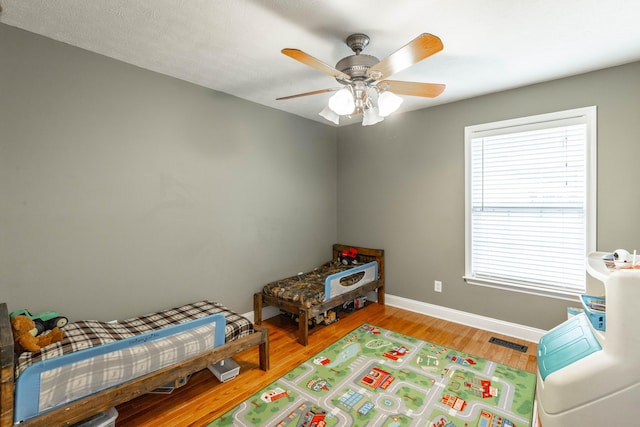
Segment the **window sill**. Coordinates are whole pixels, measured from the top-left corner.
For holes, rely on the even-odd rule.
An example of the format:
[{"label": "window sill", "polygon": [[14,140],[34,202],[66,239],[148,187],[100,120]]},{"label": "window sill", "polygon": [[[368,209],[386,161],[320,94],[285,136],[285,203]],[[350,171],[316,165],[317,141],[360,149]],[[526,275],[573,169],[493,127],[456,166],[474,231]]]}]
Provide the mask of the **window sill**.
[{"label": "window sill", "polygon": [[463,276],[463,278],[467,284],[486,287],[503,290],[528,294],[533,295],[565,300],[573,302],[580,302],[580,295],[586,291],[574,291],[553,289],[542,286],[529,285],[506,282],[502,282],[494,280],[482,279],[470,276]]}]

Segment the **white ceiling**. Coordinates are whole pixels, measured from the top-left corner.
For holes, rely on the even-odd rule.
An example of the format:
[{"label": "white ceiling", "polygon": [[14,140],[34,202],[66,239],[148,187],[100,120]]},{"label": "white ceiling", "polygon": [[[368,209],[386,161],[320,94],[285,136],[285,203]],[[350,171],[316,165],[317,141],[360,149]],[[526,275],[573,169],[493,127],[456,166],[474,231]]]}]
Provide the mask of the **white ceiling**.
[{"label": "white ceiling", "polygon": [[132,64],[236,96],[253,102],[325,123],[318,113],[326,104],[331,93],[277,101],[277,97],[339,86],[336,81],[280,53],[281,48],[297,48],[332,66],[340,59],[353,53],[343,42],[349,34],[359,32],[369,34],[371,42],[364,52],[382,59],[424,32],[440,36],[445,50],[393,76],[393,80],[400,80],[446,84],[446,92],[434,99],[405,96],[401,111],[408,111],[640,60],[640,0],[271,0],[0,0],[0,22],[20,28]]}]

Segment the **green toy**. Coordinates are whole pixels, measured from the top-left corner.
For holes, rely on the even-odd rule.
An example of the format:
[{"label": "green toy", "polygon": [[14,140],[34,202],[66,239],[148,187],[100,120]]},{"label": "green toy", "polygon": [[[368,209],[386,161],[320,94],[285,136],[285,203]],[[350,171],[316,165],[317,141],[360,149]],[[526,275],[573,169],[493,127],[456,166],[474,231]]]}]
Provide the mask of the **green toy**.
[{"label": "green toy", "polygon": [[56,311],[48,311],[32,315],[27,309],[20,309],[22,310],[17,310],[10,313],[10,318],[13,318],[14,316],[23,315],[33,320],[38,331],[36,335],[37,336],[48,330],[52,329],[56,326],[60,328],[64,326],[68,323],[68,319],[66,317],[62,316]]}]

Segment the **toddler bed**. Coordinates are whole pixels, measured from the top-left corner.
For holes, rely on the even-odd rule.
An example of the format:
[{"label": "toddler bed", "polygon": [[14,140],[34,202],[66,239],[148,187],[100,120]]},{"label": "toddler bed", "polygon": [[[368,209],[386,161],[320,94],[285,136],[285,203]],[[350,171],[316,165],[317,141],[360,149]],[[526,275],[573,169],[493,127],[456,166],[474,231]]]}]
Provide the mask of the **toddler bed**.
[{"label": "toddler bed", "polygon": [[37,352],[26,352],[14,359],[12,333],[6,304],[0,304],[0,329],[2,340],[0,351],[1,373],[1,402],[0,427],[15,425],[69,425],[178,379],[183,378],[210,365],[254,346],[259,346],[261,370],[269,370],[267,328],[255,326],[247,319],[214,302],[202,301],[156,313],[112,323],[93,321],[81,321],[69,324],[62,328],[65,333],[64,339]]},{"label": "toddler bed", "polygon": [[[308,344],[309,326],[309,320],[330,310],[363,296],[372,291],[377,290],[377,300],[378,304],[384,304],[384,250],[374,249],[337,244],[333,244],[333,259],[310,272],[269,283],[259,292],[254,295],[254,321],[258,326],[262,322],[262,308],[266,305],[274,306],[294,315],[298,320],[298,341],[305,346]],[[340,261],[340,256],[344,251],[348,251],[353,248],[358,251],[358,263],[353,265],[343,265]]]}]

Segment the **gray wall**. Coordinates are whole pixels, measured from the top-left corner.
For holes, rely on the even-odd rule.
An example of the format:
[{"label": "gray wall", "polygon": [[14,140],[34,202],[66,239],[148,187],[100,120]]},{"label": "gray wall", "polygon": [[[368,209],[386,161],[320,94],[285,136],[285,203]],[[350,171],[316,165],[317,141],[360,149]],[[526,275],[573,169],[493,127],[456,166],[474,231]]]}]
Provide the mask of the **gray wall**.
[{"label": "gray wall", "polygon": [[[390,294],[548,330],[566,318],[567,301],[468,285],[461,279],[464,273],[464,126],[593,105],[598,106],[598,191],[597,250],[611,251],[617,248],[640,249],[640,166],[640,62],[618,67],[390,117],[374,127],[348,126],[339,130],[338,137],[338,232],[340,240],[384,248],[386,252],[387,290]],[[443,280],[443,293],[434,293],[433,280]]]},{"label": "gray wall", "polygon": [[[372,127],[351,126],[336,129],[151,72],[0,24],[0,300],[8,302],[10,309],[56,309],[74,318],[122,318],[202,298],[218,300],[241,312],[251,311],[251,297],[266,281],[289,275],[327,260],[334,241],[385,248],[387,257],[387,287],[391,294],[513,322],[548,329],[563,320],[568,302],[466,285],[461,278],[464,272],[464,126],[597,104],[599,143],[598,250],[634,249],[640,240],[640,199],[635,185],[640,182],[640,63],[619,67],[391,117]],[[443,293],[432,292],[435,279],[444,281]]]},{"label": "gray wall", "polygon": [[53,308],[75,319],[91,318],[106,319],[123,318],[200,299],[213,299],[243,313],[252,310],[252,294],[266,282],[312,267],[328,259],[337,236],[337,192],[336,129],[145,70],[1,24],[0,28],[0,301],[8,302],[10,311],[26,307],[34,312]]}]

